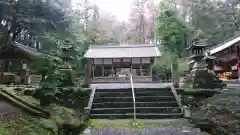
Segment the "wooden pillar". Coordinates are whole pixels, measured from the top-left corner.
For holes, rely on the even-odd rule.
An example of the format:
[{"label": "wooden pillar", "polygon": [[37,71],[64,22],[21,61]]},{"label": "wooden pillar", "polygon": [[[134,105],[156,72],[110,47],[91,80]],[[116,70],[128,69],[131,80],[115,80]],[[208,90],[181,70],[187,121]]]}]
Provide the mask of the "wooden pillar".
[{"label": "wooden pillar", "polygon": [[94,78],[95,74],[95,66],[96,65],[92,64],[92,78]]},{"label": "wooden pillar", "polygon": [[149,69],[149,76],[152,76],[152,64],[150,64]]},{"label": "wooden pillar", "polygon": [[113,59],[111,59],[111,71],[112,77],[116,76],[114,75],[115,73],[114,72],[113,63]]},{"label": "wooden pillar", "polygon": [[142,58],[140,58],[140,76],[142,76]]},{"label": "wooden pillar", "polygon": [[84,78],[84,85],[87,85],[89,88],[91,81],[90,77],[91,75],[91,59],[86,59],[85,68],[85,70],[84,75],[85,73]]},{"label": "wooden pillar", "polygon": [[104,77],[104,59],[102,59],[102,63],[101,67],[102,71],[102,77]]},{"label": "wooden pillar", "polygon": [[29,65],[26,61],[27,70],[26,68],[25,80],[25,84],[28,85],[30,84],[30,72]]},{"label": "wooden pillar", "polygon": [[237,72],[237,76],[239,79],[239,75],[238,70],[239,72],[238,68],[239,56],[239,51],[238,53],[239,49],[238,51],[238,46],[235,46],[234,50],[235,48],[235,54],[237,59],[236,60],[236,64],[235,65],[237,69],[236,74]]},{"label": "wooden pillar", "polygon": [[129,59],[131,59],[130,64],[130,72],[132,75],[132,58]]}]

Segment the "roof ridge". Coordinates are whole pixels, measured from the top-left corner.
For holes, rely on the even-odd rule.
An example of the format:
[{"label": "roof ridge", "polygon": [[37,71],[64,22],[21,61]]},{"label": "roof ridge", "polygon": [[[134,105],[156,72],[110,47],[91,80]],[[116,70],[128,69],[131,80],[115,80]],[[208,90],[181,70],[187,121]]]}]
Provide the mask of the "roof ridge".
[{"label": "roof ridge", "polygon": [[240,37],[240,36],[235,36],[231,37],[226,40],[222,42],[217,44],[210,47],[209,50],[214,49],[223,45],[227,43]]},{"label": "roof ridge", "polygon": [[211,55],[223,50],[231,46],[240,41],[240,36],[235,36],[237,37],[233,37],[228,40],[227,40],[224,42],[218,45],[214,48],[209,49],[209,51],[211,54]]},{"label": "roof ridge", "polygon": [[158,47],[156,45],[148,44],[141,44],[137,45],[91,45],[90,48],[135,48],[150,47]]}]

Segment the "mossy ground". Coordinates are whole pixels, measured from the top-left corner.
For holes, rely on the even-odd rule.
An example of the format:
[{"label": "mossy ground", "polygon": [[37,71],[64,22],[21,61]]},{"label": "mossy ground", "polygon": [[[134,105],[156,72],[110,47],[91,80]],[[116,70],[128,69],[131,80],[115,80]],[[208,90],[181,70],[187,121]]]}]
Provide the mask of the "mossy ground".
[{"label": "mossy ground", "polygon": [[15,120],[4,121],[0,121],[0,135],[53,135],[52,133],[44,128],[39,121],[39,119],[30,117],[25,117],[27,118],[23,118]]},{"label": "mossy ground", "polygon": [[43,109],[49,113],[50,113],[50,117],[47,119],[36,117],[30,116],[30,114],[27,115],[23,117],[16,119],[8,119],[8,121],[0,121],[0,135],[53,135],[57,134],[58,128],[57,124],[60,124],[69,123],[72,125],[81,125],[79,116],[82,116],[76,112],[72,109],[67,108],[59,105],[53,104],[48,105],[50,106],[41,107],[38,99],[33,98],[32,96],[28,96],[24,95],[22,90],[12,90],[15,88],[11,87],[4,87],[4,91],[5,90],[14,96],[18,97],[20,99],[25,103],[31,104],[33,106]]},{"label": "mossy ground", "polygon": [[[191,123],[190,125],[187,119],[161,119],[157,120],[153,119],[147,120],[140,119],[136,120],[136,126],[134,126],[133,122],[135,122],[131,119],[118,119],[114,120],[102,119],[91,119],[90,122],[90,128],[94,129],[109,128],[113,128],[127,130],[145,129],[154,128],[171,127],[192,127]],[[210,135],[210,134],[203,132],[202,131],[201,135]]]},{"label": "mossy ground", "polygon": [[182,119],[174,119],[156,120],[139,120],[141,119],[136,120],[135,124],[134,126],[134,122],[132,119],[116,120],[98,119],[93,119],[91,120],[90,121],[91,124],[90,124],[92,128],[118,128],[123,129],[144,128],[151,128],[168,127],[174,127],[183,125],[190,126],[188,122],[186,120]]}]

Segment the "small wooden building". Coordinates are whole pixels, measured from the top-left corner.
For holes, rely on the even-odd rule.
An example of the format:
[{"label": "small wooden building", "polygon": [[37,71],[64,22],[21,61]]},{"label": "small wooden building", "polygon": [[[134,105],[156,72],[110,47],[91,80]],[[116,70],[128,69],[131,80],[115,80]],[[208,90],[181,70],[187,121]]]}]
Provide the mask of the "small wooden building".
[{"label": "small wooden building", "polygon": [[122,75],[127,75],[131,73],[135,82],[152,82],[152,68],[156,58],[161,56],[159,49],[154,45],[96,45],[90,47],[87,51],[85,55],[86,62],[85,71],[85,84],[97,83],[106,82],[120,82],[118,81],[124,82],[124,81],[128,82],[130,81],[118,77]]},{"label": "small wooden building", "polygon": [[13,42],[12,45],[4,46],[1,48],[0,49],[0,83],[5,84],[9,83],[13,83],[16,81],[16,78],[20,78],[18,80],[20,84],[29,84],[29,81],[30,73],[28,64],[30,59],[36,57],[43,57],[43,54],[41,53],[36,49],[22,44],[17,42]]},{"label": "small wooden building", "polygon": [[227,79],[236,79],[240,77],[238,74],[239,74],[240,68],[239,66],[240,62],[240,37],[233,37],[227,41],[212,48],[208,50],[207,54],[213,56],[216,58],[214,66],[214,71],[218,74],[220,78]]}]

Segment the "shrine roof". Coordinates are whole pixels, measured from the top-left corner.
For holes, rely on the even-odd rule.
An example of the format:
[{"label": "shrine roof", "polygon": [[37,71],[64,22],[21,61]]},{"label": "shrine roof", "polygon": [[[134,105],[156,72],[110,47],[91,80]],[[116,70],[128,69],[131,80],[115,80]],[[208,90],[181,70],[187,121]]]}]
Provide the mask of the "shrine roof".
[{"label": "shrine roof", "polygon": [[218,58],[213,56],[207,55],[203,58],[206,59],[215,59]]},{"label": "shrine roof", "polygon": [[239,42],[240,42],[240,35],[239,37],[235,37],[221,44],[220,44],[213,48],[208,51],[209,53],[210,51],[210,55],[212,55],[219,52],[224,50],[225,49],[226,49]]},{"label": "shrine roof", "polygon": [[40,57],[44,57],[46,55],[40,52],[36,49],[29,46],[25,45],[22,44],[17,42],[13,42],[12,45],[6,46],[4,46],[0,49],[1,55],[0,57],[2,58],[2,57],[6,58],[4,57],[12,57],[10,56],[3,56],[8,54],[8,52],[12,52],[13,50],[13,48],[15,48],[19,50],[28,56]]},{"label": "shrine roof", "polygon": [[192,45],[185,49],[188,50],[195,48],[204,48],[208,45],[203,44],[200,44],[196,45]]},{"label": "shrine roof", "polygon": [[159,50],[157,46],[153,45],[93,45],[95,46],[91,46],[87,51],[85,55],[85,58],[132,58],[155,57],[159,57],[161,56],[161,52]]},{"label": "shrine roof", "polygon": [[188,64],[192,64],[196,61],[192,60],[188,62]]},{"label": "shrine roof", "polygon": [[18,48],[23,51],[33,56],[42,57],[44,54],[40,52],[36,49],[26,45],[20,44],[22,43],[15,42],[14,41],[13,46]]},{"label": "shrine roof", "polygon": [[200,39],[198,43],[194,43],[187,48],[185,49],[188,50],[195,48],[205,48],[207,46],[206,39],[202,39],[201,41]]}]

